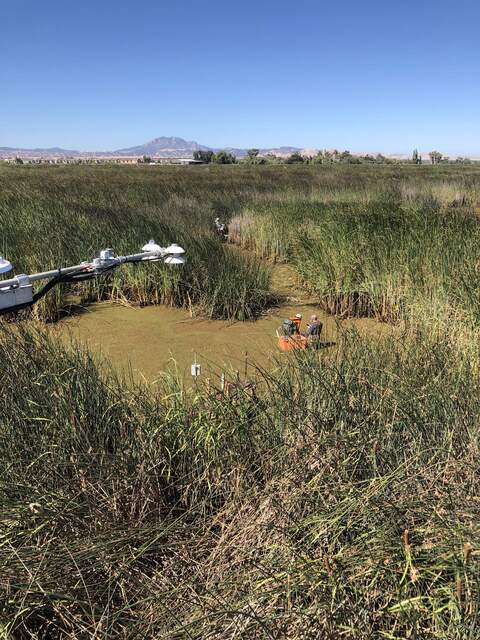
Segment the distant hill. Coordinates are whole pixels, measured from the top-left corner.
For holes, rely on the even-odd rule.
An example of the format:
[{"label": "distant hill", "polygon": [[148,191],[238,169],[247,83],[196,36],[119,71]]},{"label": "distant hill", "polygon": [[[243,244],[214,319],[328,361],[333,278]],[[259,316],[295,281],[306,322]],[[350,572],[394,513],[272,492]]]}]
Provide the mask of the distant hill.
[{"label": "distant hill", "polygon": [[[133,156],[170,157],[192,157],[195,150],[211,150],[217,152],[220,148],[209,147],[198,143],[194,141],[187,141],[182,138],[176,137],[159,137],[142,145],[121,149],[111,153],[114,155]],[[302,151],[298,147],[282,146],[284,147],[259,149],[260,154],[264,155],[270,153],[280,156],[287,156],[296,151]],[[248,148],[221,147],[225,150],[239,157],[243,157],[247,155]]]},{"label": "distant hill", "polygon": [[144,155],[158,157],[191,157],[194,151],[201,150],[209,150],[209,147],[201,145],[194,141],[187,141],[179,137],[158,137],[147,143],[137,146],[117,150],[112,154],[126,156],[142,156]]},{"label": "distant hill", "polygon": [[71,157],[80,156],[80,151],[63,149],[58,147],[29,149],[6,147],[0,147],[0,158],[5,157],[40,157],[44,158],[53,157]]},{"label": "distant hill", "polygon": [[[87,158],[96,157],[100,158],[131,157],[138,157],[149,156],[155,158],[191,158],[196,150],[211,150],[215,152],[220,149],[200,144],[195,141],[188,141],[179,137],[170,137],[162,136],[140,145],[111,151],[82,151],[65,149],[58,147],[29,149],[12,147],[0,147],[0,159],[17,157],[26,158]],[[272,154],[279,157],[287,157],[295,152],[311,156],[317,154],[317,149],[304,149],[292,146],[281,146],[272,148],[259,148],[260,155]],[[221,147],[240,158],[244,157],[249,149],[230,147]],[[396,153],[398,154],[383,154],[387,157],[401,160],[410,158],[411,154]],[[356,152],[352,151],[352,155],[365,155],[367,152]],[[421,153],[424,160],[428,161],[428,153]],[[479,159],[478,155],[469,155],[470,159]],[[368,152],[373,155],[378,152]],[[453,153],[451,157],[456,157]]]},{"label": "distant hill", "polygon": [[[140,145],[111,151],[87,151],[81,152],[77,150],[65,149],[57,147],[31,149],[11,147],[0,147],[0,158],[17,157],[26,158],[101,157],[138,157],[147,156],[161,158],[190,158],[196,150],[211,150],[217,152],[219,148],[210,147],[194,141],[188,141],[179,137],[170,137],[162,136]],[[287,156],[296,151],[301,151],[301,148],[286,146],[276,148],[266,149],[260,149],[261,154],[271,153],[281,156]],[[244,157],[249,149],[228,147],[223,148],[239,157]]]}]

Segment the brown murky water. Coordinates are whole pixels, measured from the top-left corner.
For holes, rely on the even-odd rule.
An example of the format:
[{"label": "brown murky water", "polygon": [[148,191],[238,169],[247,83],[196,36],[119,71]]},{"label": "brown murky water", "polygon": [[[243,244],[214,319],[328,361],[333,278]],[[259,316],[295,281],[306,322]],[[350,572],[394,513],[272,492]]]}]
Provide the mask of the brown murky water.
[{"label": "brown murky water", "polygon": [[[202,377],[210,376],[214,379],[224,371],[239,370],[243,376],[245,372],[246,358],[250,374],[254,365],[269,367],[272,363],[272,356],[279,357],[280,353],[277,344],[276,331],[284,319],[299,312],[303,314],[303,327],[313,313],[317,313],[323,324],[322,340],[335,342],[338,330],[335,319],[320,311],[310,299],[298,288],[293,270],[287,265],[276,265],[273,270],[272,279],[273,288],[285,296],[287,302],[278,309],[274,309],[255,322],[228,322],[191,318],[188,311],[160,306],[130,308],[109,303],[90,304],[81,314],[67,318],[57,324],[55,329],[66,340],[72,339],[84,342],[94,351],[105,357],[120,371],[132,371],[134,377],[154,381],[163,372],[177,370],[187,381],[190,376],[190,367],[195,357],[202,366]],[[385,329],[373,320],[345,321],[342,326],[356,325],[360,331],[381,331]]]}]

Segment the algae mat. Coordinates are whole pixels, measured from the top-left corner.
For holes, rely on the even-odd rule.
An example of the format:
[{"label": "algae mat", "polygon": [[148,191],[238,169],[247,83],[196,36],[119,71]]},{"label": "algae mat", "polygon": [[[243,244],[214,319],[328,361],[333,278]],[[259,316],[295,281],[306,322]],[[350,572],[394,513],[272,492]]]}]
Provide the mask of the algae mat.
[{"label": "algae mat", "polygon": [[[63,339],[71,339],[86,343],[92,351],[108,359],[119,372],[127,372],[131,370],[135,378],[143,377],[150,381],[155,380],[163,371],[176,371],[187,380],[190,375],[190,367],[196,354],[197,360],[202,366],[202,374],[213,378],[223,371],[239,371],[244,375],[246,351],[248,356],[249,375],[255,366],[270,367],[274,358],[282,357],[277,346],[276,330],[284,319],[299,311],[306,321],[312,313],[317,313],[324,324],[322,339],[326,341],[335,341],[338,329],[335,320],[321,312],[312,304],[285,305],[272,311],[254,322],[234,322],[216,321],[191,318],[185,310],[160,306],[130,308],[108,303],[99,303],[88,306],[82,314],[63,319],[56,327]],[[344,322],[343,326],[355,325],[361,330],[379,330],[379,324],[372,320]]]},{"label": "algae mat", "polygon": [[[222,372],[239,372],[244,377],[247,362],[247,375],[254,375],[255,367],[270,368],[276,359],[289,357],[278,350],[276,332],[285,318],[301,313],[303,317],[303,330],[312,314],[317,314],[323,323],[322,342],[335,342],[340,325],[336,320],[319,309],[315,300],[298,285],[298,277],[290,264],[277,264],[271,266],[272,289],[278,293],[284,301],[282,305],[271,310],[255,321],[241,322],[216,321],[191,317],[187,310],[162,306],[130,307],[109,303],[97,303],[85,307],[81,313],[63,320],[55,327],[63,339],[71,339],[86,343],[92,351],[108,359],[120,373],[131,372],[136,379],[143,378],[152,382],[165,371],[176,372],[187,381],[190,376],[190,367],[195,357],[202,366],[202,377],[218,378]],[[343,321],[341,327],[354,326],[360,331],[380,333],[386,330],[386,326],[369,319]]]}]

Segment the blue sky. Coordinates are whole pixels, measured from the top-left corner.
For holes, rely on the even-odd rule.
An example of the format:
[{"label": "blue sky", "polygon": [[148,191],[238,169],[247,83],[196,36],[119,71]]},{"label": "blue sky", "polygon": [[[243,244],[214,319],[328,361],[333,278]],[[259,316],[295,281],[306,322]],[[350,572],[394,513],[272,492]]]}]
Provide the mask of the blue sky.
[{"label": "blue sky", "polygon": [[0,146],[56,146],[85,150],[113,149],[139,144],[159,135],[175,135],[213,146],[267,146],[333,147],[362,151],[409,152],[415,147],[425,151],[435,148],[450,154],[480,154],[480,43],[479,39],[480,3],[473,0],[335,0],[273,0],[136,0],[0,0]]}]

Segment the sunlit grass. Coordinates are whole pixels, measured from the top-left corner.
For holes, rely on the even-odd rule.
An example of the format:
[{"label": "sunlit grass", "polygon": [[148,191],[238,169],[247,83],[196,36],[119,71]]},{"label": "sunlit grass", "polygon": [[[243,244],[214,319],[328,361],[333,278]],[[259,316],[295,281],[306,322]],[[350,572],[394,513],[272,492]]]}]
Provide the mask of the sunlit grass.
[{"label": "sunlit grass", "polygon": [[269,272],[252,257],[234,255],[216,240],[212,232],[215,207],[212,201],[223,193],[189,197],[175,190],[177,182],[182,183],[183,175],[170,172],[171,181],[165,181],[163,174],[150,174],[134,169],[124,171],[90,168],[25,168],[4,168],[0,170],[0,223],[2,227],[2,252],[24,272],[29,273],[75,263],[91,258],[96,250],[112,246],[119,255],[138,251],[150,237],[163,244],[175,241],[185,246],[187,261],[181,269],[173,269],[163,265],[142,265],[117,270],[113,276],[86,284],[57,288],[36,306],[34,312],[39,319],[55,320],[73,293],[81,303],[102,299],[121,300],[134,304],[168,304],[193,308],[211,318],[248,319],[257,316],[272,300],[269,288]]},{"label": "sunlit grass", "polygon": [[480,543],[477,467],[480,407],[478,335],[469,335],[476,345],[464,355],[454,334],[438,331],[436,337],[418,327],[398,338],[370,339],[347,333],[330,353],[303,353],[278,364],[277,372],[259,374],[257,392],[242,391],[223,398],[212,386],[185,391],[177,380],[166,377],[156,392],[144,386],[126,386],[96,365],[86,351],[62,347],[42,332],[11,326],[0,335],[0,364],[3,374],[0,435],[2,470],[0,477],[1,533],[0,618],[13,634],[40,637],[58,632],[72,638],[108,630],[109,635],[167,637],[215,635],[236,638],[282,635],[293,639],[322,627],[330,638],[343,629],[348,637],[372,638],[378,629],[402,638],[416,633],[423,638],[475,637],[478,626],[478,550]]},{"label": "sunlit grass", "polygon": [[[82,301],[106,298],[138,304],[176,304],[210,316],[246,318],[257,315],[269,302],[268,274],[257,261],[217,242],[209,227],[215,213],[231,221],[232,240],[267,259],[289,261],[325,308],[340,316],[367,315],[398,323],[396,330],[369,335],[340,330],[336,344],[327,349],[279,355],[269,371],[256,371],[256,388],[236,388],[226,396],[207,381],[187,390],[177,378],[165,374],[154,387],[116,378],[107,362],[95,360],[82,346],[59,344],[42,323],[0,323],[0,638],[209,638],[444,639],[473,639],[479,636],[480,483],[478,474],[480,409],[479,259],[477,217],[477,170],[389,168],[199,168],[151,172],[110,168],[1,169],[0,213],[7,255],[27,271],[55,264],[57,257],[74,261],[117,238],[116,251],[130,251],[149,238],[184,243],[190,259],[183,271],[168,271],[160,265],[118,271],[110,282],[78,288]],[[55,317],[70,292],[65,291],[38,312],[42,318]]]}]

